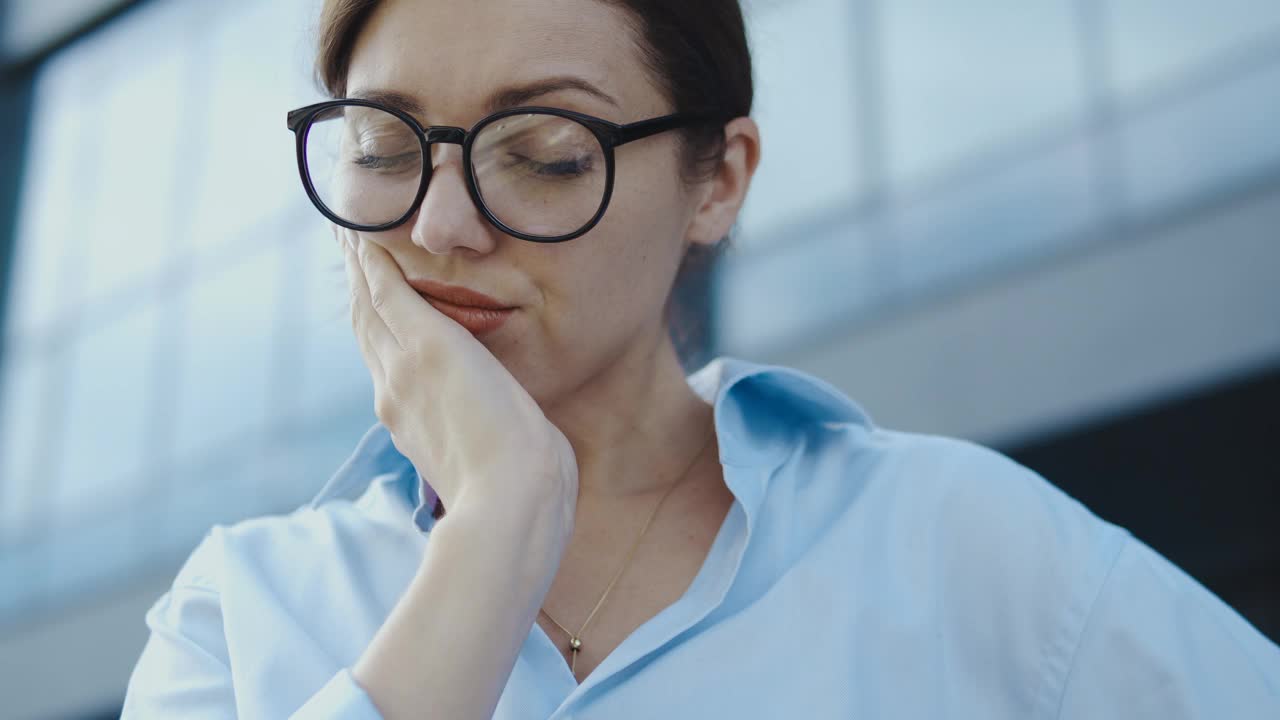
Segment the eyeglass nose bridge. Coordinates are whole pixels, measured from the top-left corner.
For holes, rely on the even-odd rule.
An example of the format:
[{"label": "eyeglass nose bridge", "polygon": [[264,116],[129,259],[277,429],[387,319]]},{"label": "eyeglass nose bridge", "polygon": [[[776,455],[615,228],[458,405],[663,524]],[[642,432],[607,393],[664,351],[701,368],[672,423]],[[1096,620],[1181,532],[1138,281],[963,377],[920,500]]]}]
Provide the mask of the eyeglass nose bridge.
[{"label": "eyeglass nose bridge", "polygon": [[466,132],[463,128],[450,126],[433,126],[427,128],[426,137],[428,143],[433,143],[464,144],[466,137]]}]

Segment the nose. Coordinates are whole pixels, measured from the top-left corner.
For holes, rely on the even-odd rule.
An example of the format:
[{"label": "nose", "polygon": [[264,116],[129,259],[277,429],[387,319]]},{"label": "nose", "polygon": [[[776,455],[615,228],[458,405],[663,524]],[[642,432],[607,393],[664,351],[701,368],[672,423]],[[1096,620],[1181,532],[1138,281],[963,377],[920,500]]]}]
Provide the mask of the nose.
[{"label": "nose", "polygon": [[426,193],[416,214],[412,219],[411,239],[417,245],[434,254],[449,254],[456,248],[467,248],[476,253],[490,253],[496,244],[491,228],[471,199],[462,162],[462,147],[455,144],[433,143],[431,147],[433,168]]}]

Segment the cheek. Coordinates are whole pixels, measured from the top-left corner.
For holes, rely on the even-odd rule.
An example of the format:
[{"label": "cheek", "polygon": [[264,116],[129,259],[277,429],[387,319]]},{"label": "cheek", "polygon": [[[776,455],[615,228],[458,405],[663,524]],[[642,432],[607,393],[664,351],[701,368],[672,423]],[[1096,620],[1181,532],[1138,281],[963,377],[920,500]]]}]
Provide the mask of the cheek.
[{"label": "cheek", "polygon": [[[540,320],[552,344],[581,349],[587,338],[593,339],[588,344],[607,342],[609,338],[634,334],[637,328],[650,320],[653,314],[660,313],[665,297],[662,279],[667,270],[659,263],[642,235],[613,233],[603,223],[590,233],[567,243],[564,248],[555,248],[543,258],[537,278],[544,300]],[[581,241],[575,249],[566,246]]]},{"label": "cheek", "polygon": [[628,307],[636,302],[637,286],[648,273],[643,251],[621,238],[610,237],[604,234],[594,237],[590,234],[580,239],[593,241],[592,247],[583,247],[583,252],[561,267],[560,281],[566,299],[572,303],[572,308],[566,308],[566,313],[583,320],[617,317],[628,313]]},{"label": "cheek", "polygon": [[658,302],[665,302],[665,292],[678,264],[687,222],[687,214],[683,198],[675,188],[673,170],[657,166],[644,175],[641,168],[636,168],[634,181],[625,185],[621,181],[615,189],[615,196],[599,225],[583,239],[588,239],[599,230],[600,245],[609,247],[611,256],[608,264],[618,272],[617,278],[625,281],[632,293],[645,291],[662,295]]},{"label": "cheek", "polygon": [[583,288],[589,288],[592,295],[609,304],[618,312],[618,305],[627,305],[624,315],[641,316],[660,311],[675,265],[674,253],[678,248],[670,229],[654,222],[650,213],[627,213],[619,212],[608,227],[603,227],[591,251],[584,261],[576,281]]},{"label": "cheek", "polygon": [[623,164],[634,172],[619,172],[610,204],[600,222],[588,233],[568,242],[535,249],[548,251],[536,255],[549,316],[545,320],[558,336],[579,336],[588,330],[598,336],[633,332],[640,325],[660,316],[679,262],[686,214],[682,199],[671,182],[674,170],[666,167],[642,167],[639,162]]}]

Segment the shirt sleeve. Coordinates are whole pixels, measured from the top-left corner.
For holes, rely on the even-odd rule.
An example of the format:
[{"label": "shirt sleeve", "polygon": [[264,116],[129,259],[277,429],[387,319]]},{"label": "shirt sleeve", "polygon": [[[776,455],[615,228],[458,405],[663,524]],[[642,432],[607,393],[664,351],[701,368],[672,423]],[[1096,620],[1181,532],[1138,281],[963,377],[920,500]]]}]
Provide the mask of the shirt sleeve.
[{"label": "shirt sleeve", "polygon": [[1213,593],[1148,546],[1129,536],[1099,591],[1082,632],[1066,679],[1058,719],[1112,718],[1173,720],[1179,718],[1231,718],[1239,720],[1280,718],[1280,649]]},{"label": "shirt sleeve", "polygon": [[[121,720],[227,718],[240,716],[223,626],[221,605],[216,583],[219,529],[216,525],[203,539],[180,570],[171,588],[154,603],[144,617],[151,633],[128,682]],[[368,695],[357,683],[347,667],[341,669],[291,716],[292,720],[384,720]]]}]

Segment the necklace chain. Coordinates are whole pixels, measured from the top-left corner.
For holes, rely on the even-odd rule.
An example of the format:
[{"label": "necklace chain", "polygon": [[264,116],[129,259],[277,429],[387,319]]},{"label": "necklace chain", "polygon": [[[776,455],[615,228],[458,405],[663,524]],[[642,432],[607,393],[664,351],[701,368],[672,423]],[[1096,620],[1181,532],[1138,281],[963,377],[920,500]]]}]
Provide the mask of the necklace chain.
[{"label": "necklace chain", "polygon": [[637,539],[628,552],[626,557],[592,610],[577,632],[572,632],[556,621],[544,609],[540,610],[549,620],[569,636],[569,645],[571,652],[571,672],[576,672],[576,659],[582,647],[582,634],[603,604],[609,593],[630,563],[631,559],[661,506],[674,488],[684,480],[715,434],[713,421],[712,429],[698,451],[676,481],[672,482],[649,515]]}]

